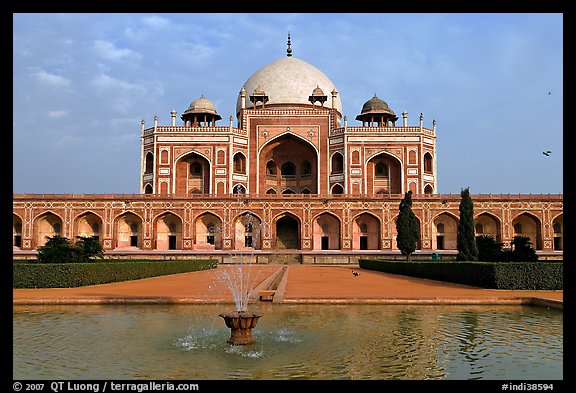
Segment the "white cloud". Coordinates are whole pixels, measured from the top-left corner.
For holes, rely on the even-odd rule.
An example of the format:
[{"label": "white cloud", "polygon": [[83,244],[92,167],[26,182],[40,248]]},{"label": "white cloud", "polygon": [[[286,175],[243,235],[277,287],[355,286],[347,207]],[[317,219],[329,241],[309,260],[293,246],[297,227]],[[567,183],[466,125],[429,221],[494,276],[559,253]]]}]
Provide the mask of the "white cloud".
[{"label": "white cloud", "polygon": [[142,86],[115,78],[105,74],[99,74],[91,80],[92,85],[97,89],[102,91],[107,90],[120,90],[130,92],[137,94],[144,94],[146,90]]},{"label": "white cloud", "polygon": [[50,111],[48,112],[48,116],[51,118],[59,118],[68,114],[68,112],[63,110],[59,110],[61,111]]},{"label": "white cloud", "polygon": [[71,85],[71,81],[68,79],[58,75],[49,73],[46,71],[41,69],[31,74],[40,82],[55,88],[62,88],[67,87]]},{"label": "white cloud", "polygon": [[142,58],[141,54],[133,50],[129,49],[118,48],[112,43],[108,41],[96,40],[94,42],[94,46],[98,54],[102,57],[106,59],[114,61],[125,60],[138,61]]},{"label": "white cloud", "polygon": [[150,16],[146,16],[142,18],[144,24],[150,27],[157,29],[160,29],[169,26],[170,22],[165,18],[154,15]]}]

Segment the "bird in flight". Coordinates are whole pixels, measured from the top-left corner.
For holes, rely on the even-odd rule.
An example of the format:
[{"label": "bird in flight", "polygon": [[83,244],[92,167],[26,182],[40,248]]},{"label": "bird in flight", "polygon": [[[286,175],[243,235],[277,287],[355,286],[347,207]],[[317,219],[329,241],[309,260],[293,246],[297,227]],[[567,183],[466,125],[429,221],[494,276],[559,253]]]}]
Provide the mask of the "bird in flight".
[{"label": "bird in flight", "polygon": [[550,156],[551,152],[552,151],[547,150],[549,151],[545,151],[542,153],[546,156]]}]

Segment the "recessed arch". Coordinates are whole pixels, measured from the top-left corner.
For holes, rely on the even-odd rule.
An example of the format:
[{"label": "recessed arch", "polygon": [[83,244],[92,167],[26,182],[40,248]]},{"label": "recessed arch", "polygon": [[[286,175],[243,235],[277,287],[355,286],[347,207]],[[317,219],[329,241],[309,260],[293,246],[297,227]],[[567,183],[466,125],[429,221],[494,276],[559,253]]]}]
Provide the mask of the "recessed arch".
[{"label": "recessed arch", "polygon": [[[491,236],[496,242],[501,243],[502,241],[501,226],[501,222],[500,218],[492,213],[485,211],[475,215],[474,220],[475,236],[483,235],[486,236]],[[480,228],[482,233],[478,233]]]},{"label": "recessed arch", "polygon": [[341,184],[337,183],[333,185],[331,189],[331,194],[343,194],[344,192],[344,190]]},{"label": "recessed arch", "polygon": [[174,194],[208,194],[212,193],[212,163],[209,157],[197,151],[191,151],[182,155],[174,162],[172,172],[174,174],[172,185]]},{"label": "recessed arch", "polygon": [[[394,155],[386,151],[382,151],[372,155],[366,162],[364,172],[368,175],[364,177],[365,188],[369,194],[376,194],[377,192],[387,194],[399,194],[403,193],[404,188],[403,184],[404,180],[403,167],[402,161]],[[378,167],[382,171],[386,170],[386,173],[375,174]]]},{"label": "recessed arch", "polygon": [[344,170],[344,158],[341,152],[337,151],[331,155],[330,160],[330,173],[333,175],[338,174],[342,174]]},{"label": "recessed arch", "polygon": [[247,159],[244,153],[239,151],[234,154],[233,159],[233,172],[235,173],[242,174],[246,174],[247,169],[246,167],[247,163]]},{"label": "recessed arch", "polygon": [[434,217],[432,221],[432,248],[435,250],[457,250],[457,241],[459,218],[450,212],[441,212]]},{"label": "recessed arch", "polygon": [[116,216],[114,220],[114,228],[116,243],[116,249],[141,249],[143,241],[143,220],[141,216],[131,211],[127,211]]},{"label": "recessed arch", "polygon": [[296,193],[305,188],[309,189],[312,194],[317,194],[320,186],[319,177],[319,153],[317,147],[307,140],[290,132],[274,137],[258,149],[257,170],[257,193],[265,193],[267,189],[274,188],[279,193],[285,189],[291,189]]},{"label": "recessed arch", "polygon": [[145,173],[148,174],[153,172],[154,166],[154,156],[152,152],[148,151],[146,154],[145,159]]},{"label": "recessed arch", "polygon": [[177,250],[182,249],[182,218],[177,214],[171,211],[165,211],[155,216],[152,222],[154,230],[154,241],[155,243],[154,248],[158,250]]},{"label": "recessed arch", "polygon": [[49,210],[49,211],[44,212],[35,218],[33,222],[33,237],[35,248],[45,245],[48,238],[55,236],[64,236],[63,220],[59,215]]},{"label": "recessed arch", "polygon": [[[513,236],[524,236],[529,237],[532,244],[532,247],[536,250],[542,250],[542,245],[541,220],[535,215],[529,212],[524,211],[517,214],[511,220],[513,232]],[[522,228],[518,231],[517,230],[518,228]]]},{"label": "recessed arch", "polygon": [[262,234],[263,226],[261,218],[256,214],[250,210],[246,210],[234,216],[232,220],[234,232],[233,236],[234,242],[234,249],[239,250],[250,250],[261,249],[262,245]]},{"label": "recessed arch", "polygon": [[144,194],[153,194],[153,188],[151,184],[149,183],[147,183],[144,188]]},{"label": "recessed arch", "polygon": [[20,216],[15,213],[13,213],[13,249],[20,249],[22,246],[22,220]]},{"label": "recessed arch", "polygon": [[222,219],[216,214],[209,211],[205,211],[197,216],[193,221],[194,235],[195,239],[194,246],[194,250],[218,250],[222,248]]},{"label": "recessed arch", "polygon": [[276,240],[275,245],[275,249],[301,249],[301,235],[300,237],[301,229],[301,221],[297,216],[289,212],[282,212],[275,216],[272,221],[273,238]]},{"label": "recessed arch", "polygon": [[318,214],[312,219],[313,243],[313,250],[340,250],[340,234],[341,222],[339,217],[330,212],[323,212]]},{"label": "recessed arch", "polygon": [[563,220],[563,213],[556,215],[552,220],[552,225],[553,247],[553,251],[559,251],[563,250],[563,235],[564,231]]},{"label": "recessed arch", "polygon": [[380,249],[380,234],[381,220],[374,214],[366,211],[356,214],[352,219],[352,250],[376,250]]},{"label": "recessed arch", "polygon": [[103,221],[102,217],[98,214],[92,211],[88,210],[81,213],[76,216],[74,220],[73,233],[74,240],[77,236],[88,237],[96,237],[102,244],[103,225]]}]

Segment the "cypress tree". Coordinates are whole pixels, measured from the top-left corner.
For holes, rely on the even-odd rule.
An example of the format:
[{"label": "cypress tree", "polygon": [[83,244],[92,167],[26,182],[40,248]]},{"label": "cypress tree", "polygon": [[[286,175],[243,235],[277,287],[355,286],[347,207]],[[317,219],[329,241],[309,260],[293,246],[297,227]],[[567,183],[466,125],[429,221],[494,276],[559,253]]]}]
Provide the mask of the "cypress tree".
[{"label": "cypress tree", "polygon": [[457,243],[457,248],[458,252],[457,256],[457,260],[463,261],[465,260],[470,261],[474,261],[478,259],[478,248],[476,242],[474,231],[473,204],[469,191],[469,187],[461,190],[461,199],[459,207],[460,219],[458,226]]},{"label": "cypress tree", "polygon": [[399,210],[399,214],[396,222],[397,236],[397,245],[403,256],[405,254],[408,262],[410,255],[415,251],[417,244],[419,234],[418,221],[412,210],[412,201],[411,199],[412,191],[408,191],[400,203]]}]

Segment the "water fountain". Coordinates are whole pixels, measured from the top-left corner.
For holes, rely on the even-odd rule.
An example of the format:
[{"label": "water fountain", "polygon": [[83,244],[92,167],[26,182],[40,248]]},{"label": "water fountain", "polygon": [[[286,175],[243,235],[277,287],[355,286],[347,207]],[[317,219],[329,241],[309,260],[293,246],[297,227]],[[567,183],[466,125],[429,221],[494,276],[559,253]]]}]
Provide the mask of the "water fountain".
[{"label": "water fountain", "polygon": [[254,287],[251,278],[251,272],[247,266],[254,255],[254,250],[253,245],[258,244],[261,228],[261,224],[256,225],[253,215],[249,212],[245,214],[244,226],[236,231],[239,236],[235,236],[235,239],[241,238],[246,232],[251,233],[247,246],[252,250],[248,253],[238,252],[232,259],[236,265],[227,271],[223,271],[223,277],[233,297],[236,308],[236,311],[220,313],[219,316],[223,318],[227,327],[231,329],[231,335],[227,342],[233,345],[247,345],[255,343],[255,339],[252,335],[252,329],[256,327],[258,320],[262,315],[262,313],[247,310],[249,301],[252,295]]}]

